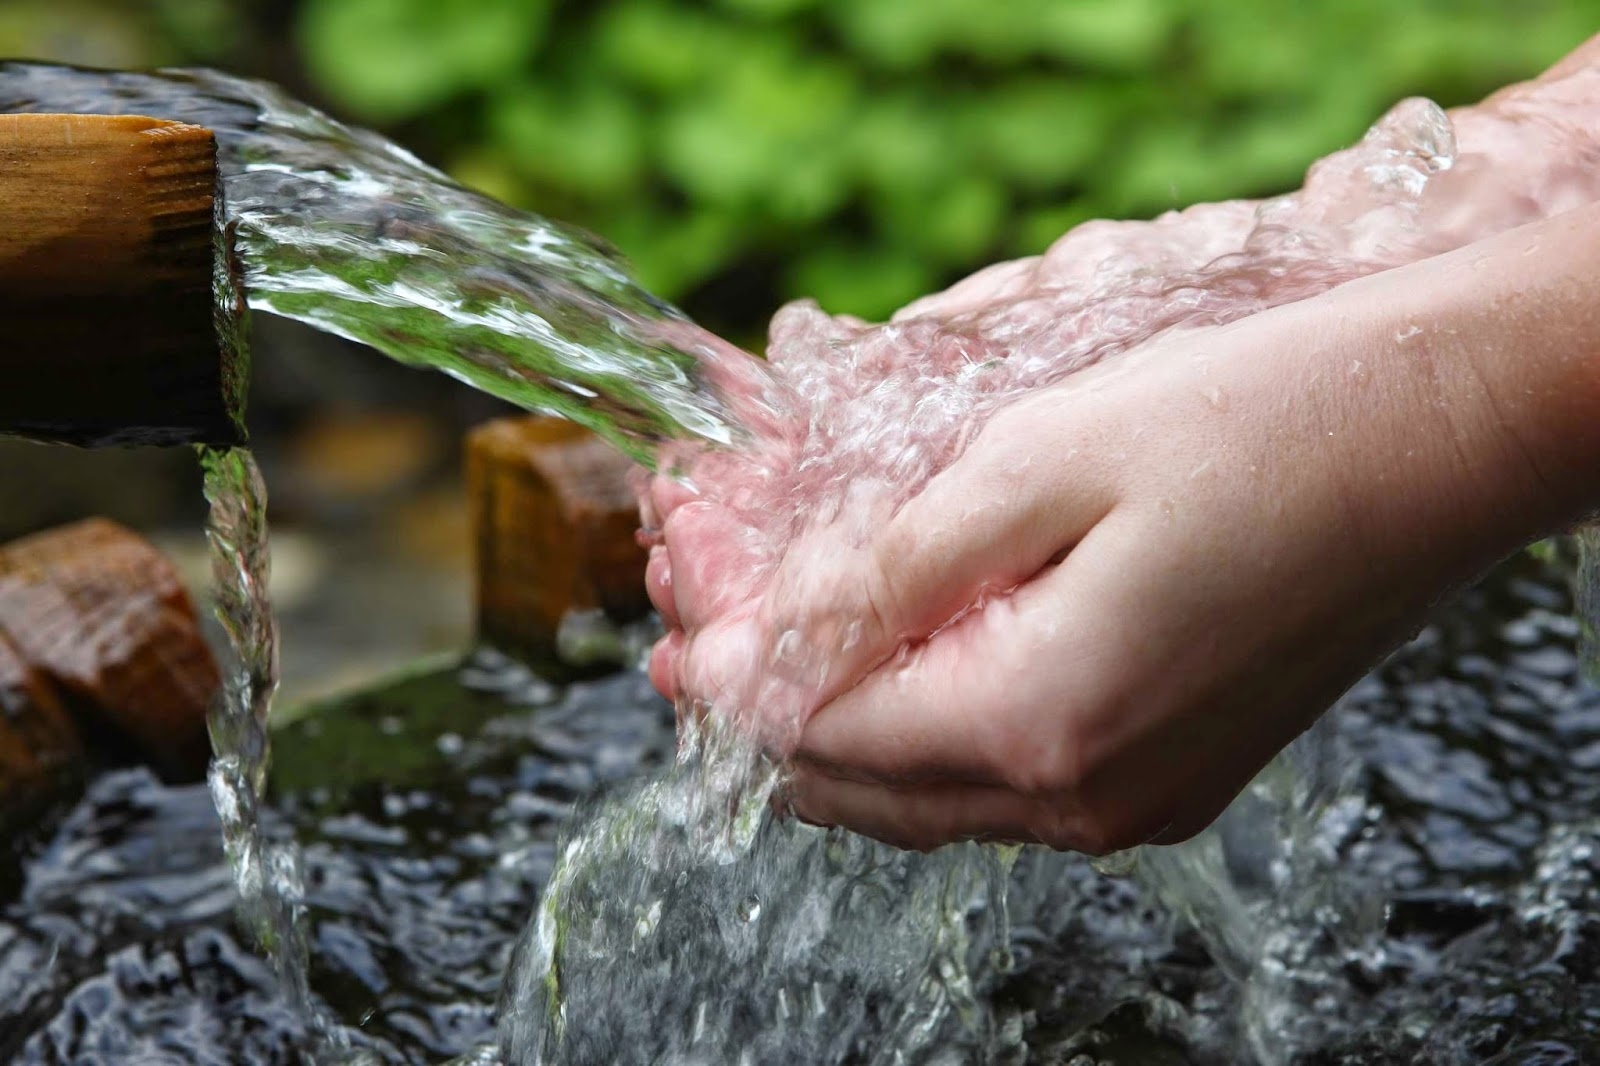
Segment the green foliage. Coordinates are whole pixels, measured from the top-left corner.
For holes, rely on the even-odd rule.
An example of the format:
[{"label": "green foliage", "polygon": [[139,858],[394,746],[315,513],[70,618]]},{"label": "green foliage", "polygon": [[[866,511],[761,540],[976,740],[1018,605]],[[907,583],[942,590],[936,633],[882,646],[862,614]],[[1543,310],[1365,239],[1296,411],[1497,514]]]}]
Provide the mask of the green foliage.
[{"label": "green foliage", "polygon": [[715,325],[749,338],[781,298],[814,294],[830,309],[879,318],[910,298],[998,257],[1038,252],[1073,223],[1097,216],[1144,216],[1201,199],[1268,194],[1295,186],[1309,161],[1350,141],[1394,101],[1417,92],[1458,104],[1543,68],[1600,25],[1600,0],[1126,0],[300,0],[298,34],[312,79],[334,108],[369,122],[404,125],[404,136],[479,188],[604,233],[634,259],[645,282]]},{"label": "green foliage", "polygon": [[302,46],[309,71],[332,94],[375,121],[399,120],[446,102],[462,91],[495,86],[517,74],[531,56],[548,7],[539,0],[305,0],[301,10]]}]

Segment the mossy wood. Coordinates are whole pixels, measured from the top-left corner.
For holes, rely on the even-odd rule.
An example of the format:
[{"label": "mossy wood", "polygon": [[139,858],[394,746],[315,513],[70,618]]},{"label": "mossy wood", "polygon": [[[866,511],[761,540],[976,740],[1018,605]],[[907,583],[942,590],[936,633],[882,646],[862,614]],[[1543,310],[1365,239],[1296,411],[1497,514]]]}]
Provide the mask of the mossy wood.
[{"label": "mossy wood", "polygon": [[213,283],[227,264],[213,134],[201,127],[134,116],[0,114],[0,433],[82,445],[200,442],[222,444],[241,441],[242,366],[230,342],[230,315],[218,312]]}]

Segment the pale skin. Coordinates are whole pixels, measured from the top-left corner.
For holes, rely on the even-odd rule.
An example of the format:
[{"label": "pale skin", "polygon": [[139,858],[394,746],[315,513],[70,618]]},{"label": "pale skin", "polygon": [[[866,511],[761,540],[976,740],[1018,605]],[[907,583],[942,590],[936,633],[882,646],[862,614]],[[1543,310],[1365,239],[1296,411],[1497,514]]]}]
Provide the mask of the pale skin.
[{"label": "pale skin", "polygon": [[[1174,334],[1019,401],[990,421],[964,453],[862,548],[836,556],[852,575],[827,602],[807,602],[803,574],[779,572],[763,595],[711,636],[697,670],[670,637],[652,661],[652,677],[671,696],[718,684],[730,661],[773,631],[827,632],[833,620],[866,619],[865,628],[833,667],[792,748],[788,799],[798,816],[921,850],[964,839],[1032,842],[1095,853],[1184,840],[1211,822],[1254,774],[1385,654],[1414,634],[1440,599],[1528,541],[1569,527],[1600,505],[1600,207],[1588,206],[1217,329]],[[651,590],[669,623],[720,612],[695,553],[715,559],[715,521],[689,505],[667,519],[674,587]],[[980,610],[962,610],[987,589],[999,592]]]}]

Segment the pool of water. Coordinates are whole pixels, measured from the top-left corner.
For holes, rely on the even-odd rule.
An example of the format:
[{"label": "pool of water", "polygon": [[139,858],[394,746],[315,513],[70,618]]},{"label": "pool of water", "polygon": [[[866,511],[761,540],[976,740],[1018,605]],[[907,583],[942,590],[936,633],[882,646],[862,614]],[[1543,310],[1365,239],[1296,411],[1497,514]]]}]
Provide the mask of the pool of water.
[{"label": "pool of water", "polygon": [[[1011,882],[1013,970],[979,976],[1000,1030],[1019,1040],[1030,1063],[1236,1064],[1263,1050],[1283,1062],[1579,1063],[1600,1051],[1600,692],[1579,681],[1566,586],[1546,565],[1522,557],[1441,611],[1434,624],[1352,691],[1316,741],[1338,780],[1303,811],[1314,862],[1279,853],[1237,813],[1215,843],[1221,881],[1190,877],[1179,894],[1157,889],[1159,862],[1127,879],[1103,876],[1078,857],[1024,853]],[[555,689],[478,664],[466,672],[442,668],[365,694],[279,729],[268,832],[300,838],[314,991],[380,1062],[437,1064],[493,1042],[496,1000],[512,946],[537,902],[565,825],[599,794],[660,767],[673,752],[672,712],[636,673]],[[0,1060],[22,1063],[293,1063],[306,1036],[234,923],[234,889],[206,788],[168,788],[136,768],[102,774],[25,834],[6,842],[0,873]],[[1262,937],[1236,953],[1205,922],[1210,891],[1245,901]],[[1282,878],[1337,881],[1342,891],[1322,897],[1296,882],[1275,899]],[[1371,929],[1350,935],[1351,907],[1375,918]],[[1174,914],[1175,906],[1198,916],[1204,936]]]}]

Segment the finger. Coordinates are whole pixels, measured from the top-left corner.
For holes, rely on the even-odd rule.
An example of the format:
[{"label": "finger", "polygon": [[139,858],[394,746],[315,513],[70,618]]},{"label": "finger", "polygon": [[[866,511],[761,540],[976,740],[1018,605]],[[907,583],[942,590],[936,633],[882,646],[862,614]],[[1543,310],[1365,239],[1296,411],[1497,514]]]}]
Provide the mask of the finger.
[{"label": "finger", "polygon": [[756,606],[749,601],[698,631],[686,633],[676,678],[679,699],[690,699],[732,720],[781,760],[797,744],[802,711],[809,710],[804,691],[775,671],[760,668],[764,648],[759,629],[749,621]]},{"label": "finger", "polygon": [[[1087,447],[1081,454],[1061,442],[1038,439],[1036,411],[1026,401],[992,419],[966,453],[908,502],[862,547],[822,540],[795,546],[775,581],[765,625],[773,635],[795,632],[829,673],[819,691],[819,704],[846,690],[908,642],[918,641],[944,626],[989,591],[1004,591],[1024,582],[1073,546],[1107,514],[1114,501],[1110,477]],[[1049,462],[1031,458],[1040,449],[1053,452]]]},{"label": "finger", "polygon": [[754,531],[727,509],[702,500],[680,505],[665,522],[665,540],[675,613],[683,627],[694,630],[721,616],[753,595],[760,562],[759,542]]},{"label": "finger", "polygon": [[684,633],[674,630],[653,645],[648,665],[648,676],[653,686],[669,701],[675,701],[680,689],[681,662],[684,644]]},{"label": "finger", "polygon": [[665,526],[666,522],[679,507],[698,498],[698,494],[692,486],[667,474],[658,474],[650,480],[648,495],[649,515],[645,520],[648,528],[659,529]]},{"label": "finger", "polygon": [[1083,841],[1077,830],[1077,812],[997,788],[957,784],[927,785],[904,789],[836,778],[799,768],[785,785],[790,806],[801,819],[816,825],[840,826],[899,848],[922,851],[961,841],[1023,843],[1078,850]]},{"label": "finger", "polygon": [[895,662],[882,667],[811,715],[801,735],[796,758],[829,769],[829,773],[900,785],[944,781],[1010,787],[1023,792],[1043,791],[1075,765],[1074,731],[1081,722],[1098,720],[1116,701],[1138,635],[1126,631],[1136,625],[1141,612],[1120,608],[1128,594],[1122,576],[1124,524],[1113,517],[1100,525],[1057,567],[945,628]]},{"label": "finger", "polygon": [[668,628],[681,628],[672,586],[671,563],[667,548],[662,543],[650,547],[645,576],[647,593],[652,604]]}]

